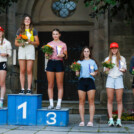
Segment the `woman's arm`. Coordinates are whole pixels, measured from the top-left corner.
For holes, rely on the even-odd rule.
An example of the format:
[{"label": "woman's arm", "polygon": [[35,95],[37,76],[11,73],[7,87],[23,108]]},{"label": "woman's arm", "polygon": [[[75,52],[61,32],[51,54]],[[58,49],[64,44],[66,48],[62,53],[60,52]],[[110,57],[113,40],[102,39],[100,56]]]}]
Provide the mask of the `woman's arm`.
[{"label": "woman's arm", "polygon": [[17,39],[15,39],[15,46],[20,47],[18,46],[22,46],[22,44],[18,43]]},{"label": "woman's arm", "polygon": [[64,58],[67,59],[68,57],[67,51],[62,52],[64,53]]},{"label": "woman's arm", "polygon": [[89,73],[93,76],[96,76],[98,74],[98,70],[96,70],[92,73]]},{"label": "woman's arm", "polygon": [[7,49],[7,56],[10,57],[12,56],[12,47],[10,42],[8,42]]}]

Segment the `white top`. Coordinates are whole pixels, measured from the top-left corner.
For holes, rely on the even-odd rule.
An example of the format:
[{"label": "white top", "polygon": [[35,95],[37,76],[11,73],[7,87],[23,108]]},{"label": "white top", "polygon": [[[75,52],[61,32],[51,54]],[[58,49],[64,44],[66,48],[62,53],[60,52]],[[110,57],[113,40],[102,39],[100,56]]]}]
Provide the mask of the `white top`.
[{"label": "white top", "polygon": [[[120,64],[119,62],[119,67],[117,67],[116,60],[116,56],[112,56],[112,63],[116,64],[115,65],[112,69],[111,68],[108,74],[108,76],[113,77],[111,78],[116,78],[124,74],[123,73],[123,72],[120,71],[120,69],[127,69],[126,62],[125,58],[122,56],[121,57]],[[108,61],[109,57],[108,57],[104,60],[107,61]],[[105,72],[105,68],[104,66],[104,70]]]},{"label": "white top", "polygon": [[[11,52],[12,48],[11,43],[6,39],[4,38],[2,46],[1,44],[0,46],[0,54],[4,53],[8,54],[8,55],[10,58],[12,54],[12,50]],[[7,57],[4,57],[0,55],[0,62],[7,62]],[[1,43],[1,42],[0,40],[0,45]]]}]

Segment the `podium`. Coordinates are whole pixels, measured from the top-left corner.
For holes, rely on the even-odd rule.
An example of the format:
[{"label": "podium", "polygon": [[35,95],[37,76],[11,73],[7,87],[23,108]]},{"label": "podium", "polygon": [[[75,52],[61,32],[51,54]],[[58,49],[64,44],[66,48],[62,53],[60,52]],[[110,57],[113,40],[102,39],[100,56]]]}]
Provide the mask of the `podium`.
[{"label": "podium", "polygon": [[39,125],[56,126],[67,126],[69,122],[69,109],[65,108],[63,108],[60,110],[49,110],[46,108],[42,108],[42,95],[40,94],[25,95],[15,94],[9,94],[8,97],[8,108],[0,109],[0,125],[7,125],[5,124],[14,125]]},{"label": "podium", "polygon": [[42,95],[38,94],[32,95],[22,95],[10,94],[12,95],[8,95],[8,124],[11,125],[36,125],[37,111],[37,109],[41,108],[42,106],[41,107],[42,101]]},{"label": "podium", "polygon": [[41,125],[54,126],[67,126],[69,121],[69,109],[54,110],[42,109],[38,109],[37,112],[37,125]]},{"label": "podium", "polygon": [[0,125],[6,125],[7,123],[7,108],[3,108],[5,109],[0,109]]}]

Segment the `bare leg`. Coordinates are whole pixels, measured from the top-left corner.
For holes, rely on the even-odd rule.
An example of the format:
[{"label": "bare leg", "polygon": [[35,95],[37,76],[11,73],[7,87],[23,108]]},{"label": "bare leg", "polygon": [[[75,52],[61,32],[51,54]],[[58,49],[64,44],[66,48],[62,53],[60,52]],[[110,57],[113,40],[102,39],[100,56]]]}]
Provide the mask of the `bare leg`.
[{"label": "bare leg", "polygon": [[0,79],[1,93],[1,99],[5,99],[4,98],[6,91],[5,81],[7,72],[5,71],[0,71]]},{"label": "bare leg", "polygon": [[79,101],[79,110],[81,121],[84,122],[84,113],[85,109],[84,108],[86,96],[86,92],[79,90],[78,89]]},{"label": "bare leg", "polygon": [[25,77],[26,65],[26,61],[24,60],[19,60],[20,70],[20,78],[21,88],[25,89],[24,88],[25,81]]},{"label": "bare leg", "polygon": [[28,89],[31,89],[32,81],[32,75],[33,65],[34,61],[32,60],[27,60],[27,69],[28,83]]},{"label": "bare leg", "polygon": [[108,88],[107,89],[107,97],[108,101],[107,105],[109,117],[112,118],[113,104],[114,93],[114,89]]},{"label": "bare leg", "polygon": [[123,89],[117,89],[115,90],[116,92],[116,97],[117,103],[118,115],[118,119],[122,119],[121,118],[123,107],[122,101]]},{"label": "bare leg", "polygon": [[58,91],[58,99],[62,99],[63,97],[63,82],[64,72],[59,72],[57,73],[56,74],[56,78]]},{"label": "bare leg", "polygon": [[96,90],[90,90],[87,92],[88,96],[89,107],[90,121],[91,122],[93,123],[93,121],[95,110],[95,103],[94,105],[95,94]]},{"label": "bare leg", "polygon": [[49,99],[53,99],[53,93],[54,83],[54,79],[55,73],[53,72],[48,72],[47,70],[47,74],[48,86],[48,93]]}]

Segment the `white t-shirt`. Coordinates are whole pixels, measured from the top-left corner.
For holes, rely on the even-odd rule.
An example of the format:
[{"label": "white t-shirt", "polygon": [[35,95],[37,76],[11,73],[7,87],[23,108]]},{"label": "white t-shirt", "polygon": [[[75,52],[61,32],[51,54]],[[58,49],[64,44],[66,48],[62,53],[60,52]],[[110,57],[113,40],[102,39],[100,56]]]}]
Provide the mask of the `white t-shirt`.
[{"label": "white t-shirt", "polygon": [[[112,56],[112,63],[116,64],[115,65],[112,69],[111,68],[108,74],[108,76],[113,77],[111,78],[116,78],[124,74],[119,70],[120,68],[127,69],[126,61],[124,57],[122,56],[121,55],[121,60],[118,62],[120,62],[120,66],[118,67],[117,68],[116,60],[116,56]],[[104,60],[107,61],[108,61],[109,57],[108,57]],[[104,66],[104,70],[105,72],[105,68]]]},{"label": "white t-shirt", "polygon": [[[12,53],[12,48],[11,44],[8,40],[4,38],[2,46],[1,44],[0,46],[0,54],[4,53],[8,54],[9,57],[11,57]],[[0,55],[0,62],[7,62],[7,57],[4,57]],[[1,43],[1,42],[0,40],[0,45]]]}]

